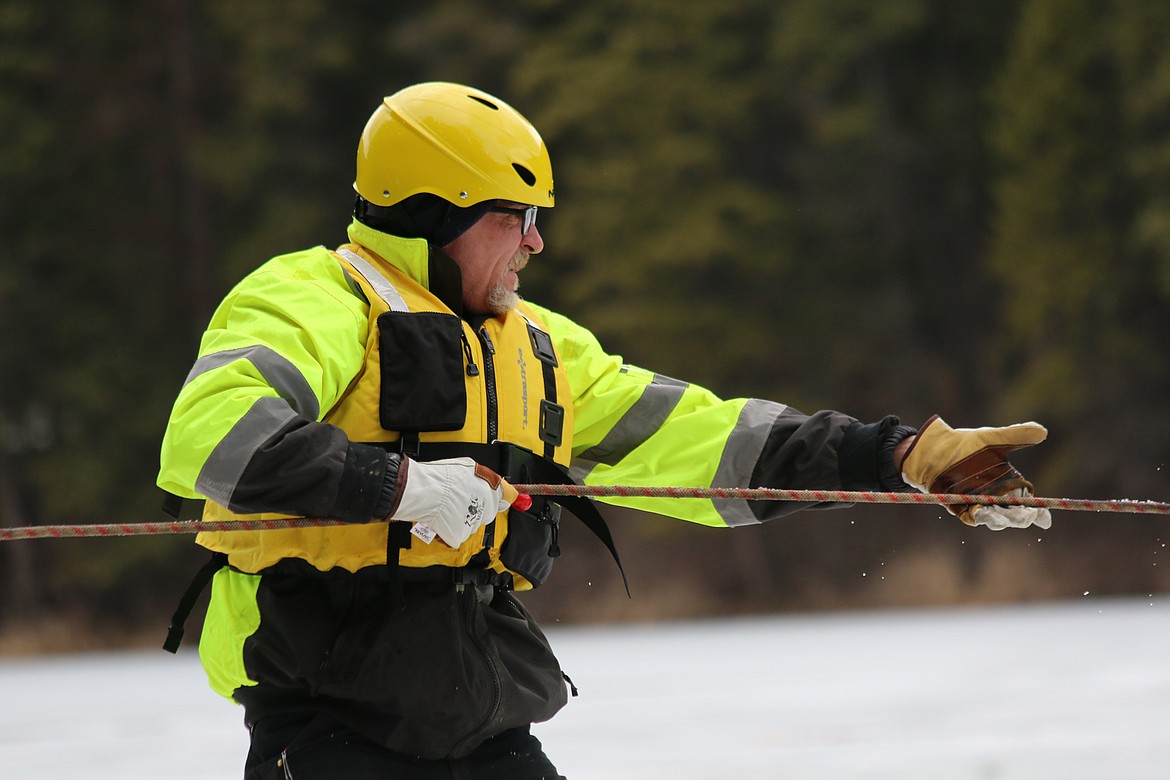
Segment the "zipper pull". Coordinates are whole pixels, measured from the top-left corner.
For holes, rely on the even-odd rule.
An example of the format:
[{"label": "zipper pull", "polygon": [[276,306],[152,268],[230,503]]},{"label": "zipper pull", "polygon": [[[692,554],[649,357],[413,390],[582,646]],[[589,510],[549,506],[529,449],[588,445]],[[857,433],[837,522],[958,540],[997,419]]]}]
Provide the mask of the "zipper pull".
[{"label": "zipper pull", "polygon": [[466,360],[466,372],[468,376],[478,376],[480,372],[478,367],[475,362],[470,344],[465,332],[461,329],[460,333]]},{"label": "zipper pull", "polygon": [[481,327],[479,332],[483,342],[489,352],[493,357],[496,353],[496,350],[489,334],[485,327]]},{"label": "zipper pull", "polygon": [[[550,542],[547,551],[547,555],[551,558],[558,558],[561,554],[561,549],[559,543],[559,518],[551,502],[546,500],[541,512],[537,516],[538,522],[543,523],[548,523],[550,526]],[[527,494],[520,494],[524,496]]]},{"label": "zipper pull", "polygon": [[559,545],[559,523],[555,521],[551,523],[551,534],[550,545],[547,551],[547,555],[551,558],[558,558],[561,554],[561,549]]}]

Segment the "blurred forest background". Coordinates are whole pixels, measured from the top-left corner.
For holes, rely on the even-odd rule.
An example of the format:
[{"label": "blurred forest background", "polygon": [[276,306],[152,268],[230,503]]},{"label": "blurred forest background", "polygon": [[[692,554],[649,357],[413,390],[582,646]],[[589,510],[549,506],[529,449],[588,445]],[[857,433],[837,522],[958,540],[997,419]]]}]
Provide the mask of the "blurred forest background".
[{"label": "blurred forest background", "polygon": [[[539,128],[552,151],[559,204],[540,218],[547,249],[525,272],[525,295],[579,319],[627,361],[706,385],[723,395],[772,397],[807,412],[832,407],[870,421],[893,411],[915,425],[937,411],[956,427],[1041,420],[1051,439],[1014,459],[1046,496],[1170,499],[1170,4],[1143,0],[785,0],[393,1],[235,0],[2,0],[0,29],[0,525],[158,520],[161,494],[153,487],[162,428],[213,306],[238,278],[276,253],[345,240],[357,136],[381,97],[418,80],[458,80],[509,100]],[[1170,592],[1170,523],[1159,517],[1055,513],[1053,529],[996,533],[966,527],[935,509],[858,506],[731,532],[619,517],[614,526],[634,594],[628,601],[602,547],[572,526],[554,583],[527,599],[545,621],[628,620],[784,610],[955,604]],[[178,596],[204,557],[189,536],[0,544],[0,652],[159,641]]]}]

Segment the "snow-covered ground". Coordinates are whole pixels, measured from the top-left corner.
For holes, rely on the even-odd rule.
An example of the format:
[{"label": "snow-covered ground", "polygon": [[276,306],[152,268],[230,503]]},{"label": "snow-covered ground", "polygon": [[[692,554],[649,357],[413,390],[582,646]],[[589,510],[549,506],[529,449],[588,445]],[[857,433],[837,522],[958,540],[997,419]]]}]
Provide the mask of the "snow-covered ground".
[{"label": "snow-covered ground", "polygon": [[[556,630],[550,636],[581,693],[556,719],[535,729],[555,763],[572,780],[783,780],[832,778],[1092,780],[1170,779],[1170,599],[1156,596],[1140,600],[1086,600],[1073,604],[981,609],[883,612]],[[0,777],[4,780],[129,780],[133,778],[200,780],[238,777],[247,742],[239,711],[207,690],[193,652],[175,658],[160,651],[0,661]]]}]

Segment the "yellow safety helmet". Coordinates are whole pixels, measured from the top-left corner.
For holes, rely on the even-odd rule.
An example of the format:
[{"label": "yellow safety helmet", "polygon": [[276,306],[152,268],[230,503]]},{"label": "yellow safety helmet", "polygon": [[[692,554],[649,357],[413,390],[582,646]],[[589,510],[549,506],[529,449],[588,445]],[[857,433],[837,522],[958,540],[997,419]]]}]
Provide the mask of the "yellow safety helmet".
[{"label": "yellow safety helmet", "polygon": [[554,206],[554,189],[550,159],[545,144],[534,127],[512,107],[484,91],[453,83],[431,82],[407,87],[384,99],[367,122],[358,146],[355,191],[373,206],[391,206],[419,193],[429,193],[462,208],[497,198],[542,207]]}]

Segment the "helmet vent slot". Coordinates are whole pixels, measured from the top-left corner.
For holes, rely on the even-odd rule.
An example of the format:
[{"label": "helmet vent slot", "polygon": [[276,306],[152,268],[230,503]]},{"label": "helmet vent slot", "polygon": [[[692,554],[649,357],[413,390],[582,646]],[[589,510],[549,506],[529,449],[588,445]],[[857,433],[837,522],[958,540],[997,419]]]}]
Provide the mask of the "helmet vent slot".
[{"label": "helmet vent slot", "polygon": [[533,186],[536,181],[536,176],[527,168],[514,162],[512,166],[523,181],[529,186]]},{"label": "helmet vent slot", "polygon": [[489,109],[498,111],[499,107],[494,103],[487,100],[474,95],[468,95],[469,98],[489,108]]}]

